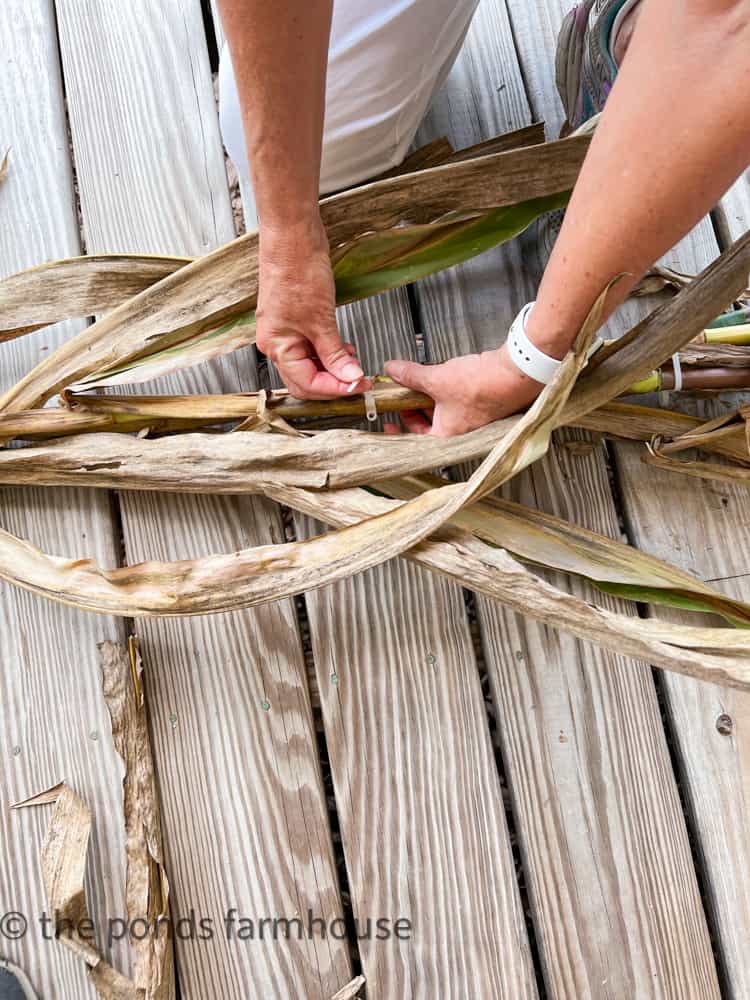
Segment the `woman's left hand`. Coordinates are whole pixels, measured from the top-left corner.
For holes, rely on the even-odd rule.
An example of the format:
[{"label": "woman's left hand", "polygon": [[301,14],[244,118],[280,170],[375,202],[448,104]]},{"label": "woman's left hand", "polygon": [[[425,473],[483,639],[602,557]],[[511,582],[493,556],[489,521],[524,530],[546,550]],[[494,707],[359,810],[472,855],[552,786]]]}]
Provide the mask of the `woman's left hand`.
[{"label": "woman's left hand", "polygon": [[[410,361],[392,360],[385,365],[386,373],[402,385],[431,396],[435,401],[434,411],[403,411],[400,415],[405,427],[413,433],[447,437],[462,434],[527,408],[541,392],[543,385],[520,372],[510,360],[505,346],[491,351],[458,357],[437,365],[421,365]],[[387,424],[385,430],[391,433],[399,433],[399,427],[394,424]]]}]

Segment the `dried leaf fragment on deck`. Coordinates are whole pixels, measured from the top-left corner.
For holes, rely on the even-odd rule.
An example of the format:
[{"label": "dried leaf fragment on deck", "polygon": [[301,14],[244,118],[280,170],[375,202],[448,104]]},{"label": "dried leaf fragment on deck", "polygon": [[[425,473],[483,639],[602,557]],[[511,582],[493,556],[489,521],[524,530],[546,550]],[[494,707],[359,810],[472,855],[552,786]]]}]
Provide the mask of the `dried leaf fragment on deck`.
[{"label": "dried leaf fragment on deck", "polygon": [[356,1000],[365,984],[366,981],[364,976],[358,976],[331,997],[330,1000]]},{"label": "dried leaf fragment on deck", "polygon": [[56,802],[43,842],[41,852],[42,872],[49,912],[54,915],[55,934],[58,940],[86,963],[89,969],[89,976],[104,1000],[145,1000],[145,992],[107,963],[93,944],[88,939],[88,929],[92,927],[85,900],[84,883],[86,860],[92,822],[91,813],[85,802],[64,782],[17,804],[13,808],[24,808]]},{"label": "dried leaf fragment on deck", "polygon": [[169,883],[165,872],[157,788],[148,730],[142,679],[143,667],[135,639],[131,637],[128,647],[108,640],[99,644],[99,652],[104,696],[111,719],[113,743],[125,766],[123,781],[123,801],[126,853],[126,901],[128,922],[147,920],[150,933],[130,939],[136,956],[134,981],[150,1000],[164,1000],[174,994],[172,936],[158,930],[169,918]]},{"label": "dried leaf fragment on deck", "polygon": [[[64,781],[14,806],[18,809],[54,803],[54,810],[41,849],[42,871],[49,911],[55,916],[55,936],[88,966],[89,976],[103,1000],[172,1000],[175,991],[172,941],[168,923],[169,886],[164,869],[159,810],[142,683],[142,665],[134,639],[127,645],[104,641],[99,647],[104,696],[110,713],[114,746],[124,763],[123,794],[126,852],[126,899],[128,928],[138,921],[139,933],[128,937],[137,958],[132,981],[106,962],[93,942],[93,929],[86,906],[84,887],[86,860],[92,822],[89,807]],[[149,934],[140,934],[142,923],[147,922]]]}]

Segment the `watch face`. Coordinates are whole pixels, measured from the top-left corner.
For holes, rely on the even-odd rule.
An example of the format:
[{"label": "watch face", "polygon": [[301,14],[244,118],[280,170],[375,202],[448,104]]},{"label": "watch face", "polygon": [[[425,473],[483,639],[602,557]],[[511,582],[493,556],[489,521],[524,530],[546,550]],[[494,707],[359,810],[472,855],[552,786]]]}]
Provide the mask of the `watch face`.
[{"label": "watch face", "polygon": [[22,973],[19,979],[15,973],[15,967],[0,958],[0,993],[0,1000],[37,1000],[37,996]]}]

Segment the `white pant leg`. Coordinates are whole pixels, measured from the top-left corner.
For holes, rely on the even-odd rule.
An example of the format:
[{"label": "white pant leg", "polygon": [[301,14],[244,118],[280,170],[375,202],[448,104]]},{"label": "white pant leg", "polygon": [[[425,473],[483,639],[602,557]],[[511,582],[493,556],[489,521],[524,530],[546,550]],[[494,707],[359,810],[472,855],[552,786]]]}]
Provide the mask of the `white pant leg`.
[{"label": "white pant leg", "polygon": [[[403,160],[433,96],[449,72],[467,31],[479,0],[335,0],[329,55],[320,193],[344,189],[394,167]],[[239,101],[229,51],[225,44],[221,57],[219,76],[221,128],[225,146],[245,184],[249,185],[249,171]]]}]

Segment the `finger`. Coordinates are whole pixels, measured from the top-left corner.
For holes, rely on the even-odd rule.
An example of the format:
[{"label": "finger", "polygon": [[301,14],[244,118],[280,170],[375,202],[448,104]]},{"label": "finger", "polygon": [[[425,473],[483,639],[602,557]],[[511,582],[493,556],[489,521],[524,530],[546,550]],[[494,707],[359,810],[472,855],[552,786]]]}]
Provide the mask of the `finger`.
[{"label": "finger", "polygon": [[364,373],[356,357],[356,351],[352,355],[342,340],[334,324],[332,328],[324,333],[315,335],[312,341],[316,354],[328,372],[342,382],[351,383],[363,378]]},{"label": "finger", "polygon": [[431,422],[422,411],[410,411],[406,410],[401,412],[400,416],[405,426],[410,433],[425,435],[430,433],[432,426]]},{"label": "finger", "polygon": [[357,350],[354,344],[346,342],[343,345],[344,348],[351,356],[356,357],[357,353]]},{"label": "finger", "polygon": [[[289,387],[294,386],[294,396],[305,399],[327,399],[349,395],[351,384],[343,382],[327,371],[319,370],[312,358],[302,358],[294,360],[287,359],[278,365],[279,372],[285,384]],[[357,392],[365,392],[371,388],[371,384],[368,380],[362,379],[357,387]]]},{"label": "finger", "polygon": [[466,433],[471,429],[471,425],[467,423],[465,419],[453,417],[446,415],[439,409],[436,409],[430,433],[433,436],[446,438],[460,435]]},{"label": "finger", "polygon": [[394,380],[407,387],[434,397],[437,386],[436,366],[427,366],[418,364],[414,362],[399,359],[386,362],[385,371]]},{"label": "finger", "polygon": [[383,426],[383,430],[385,434],[390,435],[400,435],[402,431],[398,423],[391,422],[384,422]]}]

